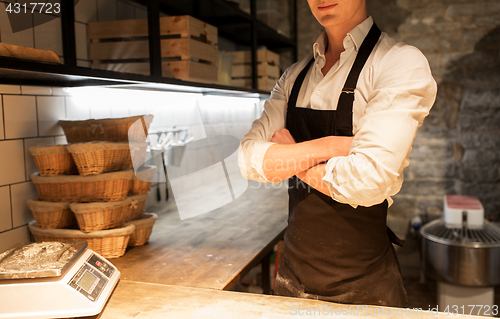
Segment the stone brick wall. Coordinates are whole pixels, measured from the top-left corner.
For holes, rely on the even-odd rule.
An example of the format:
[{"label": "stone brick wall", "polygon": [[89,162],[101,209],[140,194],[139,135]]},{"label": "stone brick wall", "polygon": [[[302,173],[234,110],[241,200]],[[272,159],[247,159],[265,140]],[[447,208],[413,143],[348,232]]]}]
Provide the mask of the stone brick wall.
[{"label": "stone brick wall", "polygon": [[482,1],[478,0],[458,1],[400,0],[396,3],[410,14],[398,28],[396,35],[398,39],[418,47],[427,57],[438,85],[438,96],[433,109],[418,133],[410,158],[412,162],[405,172],[406,180],[400,193],[395,199],[396,204],[391,211],[391,218],[402,220],[416,214],[436,214],[443,210],[442,196],[447,193],[477,196],[484,205],[486,216],[495,220],[500,219],[500,151],[500,55],[500,1]]},{"label": "stone brick wall", "polygon": [[[401,235],[407,230],[410,218],[416,214],[439,215],[443,209],[443,194],[460,194],[477,196],[484,205],[486,216],[494,220],[500,220],[500,31],[500,1],[466,0],[367,0],[368,10],[382,30],[397,39],[417,47],[426,55],[438,85],[438,96],[430,115],[419,130],[410,156],[411,164],[405,171],[405,181],[402,188],[389,212],[389,224]],[[305,55],[316,38],[319,28],[308,19],[313,15],[300,16],[307,9],[307,2],[299,3],[299,56]]]}]

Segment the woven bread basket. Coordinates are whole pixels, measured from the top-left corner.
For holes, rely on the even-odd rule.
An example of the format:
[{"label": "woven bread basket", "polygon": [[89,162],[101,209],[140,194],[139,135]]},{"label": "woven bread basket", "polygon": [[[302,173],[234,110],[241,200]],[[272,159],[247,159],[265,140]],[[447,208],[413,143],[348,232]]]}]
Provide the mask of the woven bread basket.
[{"label": "woven bread basket", "polygon": [[123,170],[132,168],[132,162],[130,154],[129,143],[90,142],[88,143],[81,143],[69,145],[67,147],[73,158],[78,169],[78,173],[83,176],[90,175],[94,175],[103,173]]},{"label": "woven bread basket", "polygon": [[156,172],[156,166],[144,166],[134,174],[132,178],[129,183],[129,193],[134,194],[143,194],[149,192],[151,188],[151,183],[154,176]]},{"label": "woven bread basket", "polygon": [[142,115],[130,117],[113,119],[95,119],[71,121],[72,120],[60,120],[59,123],[65,133],[68,143],[82,143],[96,141],[125,142],[133,141],[134,142],[145,142],[149,127],[153,119],[153,115]]},{"label": "woven bread basket", "polygon": [[128,197],[132,202],[131,206],[133,218],[135,218],[143,214],[145,210],[146,204],[147,199],[149,195],[149,192],[145,193],[136,195],[131,195]]},{"label": "woven bread basket", "polygon": [[146,244],[149,240],[152,230],[154,224],[158,216],[153,213],[144,213],[138,218],[129,222],[129,224],[133,224],[135,227],[135,229],[131,236],[129,241],[128,246],[138,246]]},{"label": "woven bread basket", "polygon": [[35,199],[30,199],[26,202],[33,215],[35,219],[38,226],[42,228],[52,229],[55,228],[62,228],[76,224],[75,216],[69,207],[70,203],[68,202],[47,202],[41,201],[37,198]]},{"label": "woven bread basket", "polygon": [[73,212],[78,223],[79,227],[82,232],[89,232],[113,228],[124,224],[137,216],[133,207],[131,199],[127,198],[125,200],[112,202],[80,203],[71,203],[70,208]]},{"label": "woven bread basket", "polygon": [[71,155],[67,150],[65,145],[58,145],[56,146],[42,146],[30,147],[29,150],[32,155],[41,176],[69,175],[77,173],[77,169],[74,161]]},{"label": "woven bread basket", "polygon": [[36,175],[31,175],[31,178],[37,188],[41,200],[55,202],[84,202],[117,201],[124,200],[127,195],[129,187],[129,182],[133,174],[133,170],[119,171],[121,172],[106,173],[98,175],[84,176],[73,175],[69,176],[54,176],[44,177]]},{"label": "woven bread basket", "polygon": [[38,227],[34,221],[29,223],[29,228],[34,237],[36,242],[53,241],[87,240],[88,248],[106,258],[117,258],[124,255],[131,235],[135,229],[135,225],[131,224],[127,224],[122,227],[108,230],[102,230],[89,233],[85,233],[76,229],[45,229]]}]

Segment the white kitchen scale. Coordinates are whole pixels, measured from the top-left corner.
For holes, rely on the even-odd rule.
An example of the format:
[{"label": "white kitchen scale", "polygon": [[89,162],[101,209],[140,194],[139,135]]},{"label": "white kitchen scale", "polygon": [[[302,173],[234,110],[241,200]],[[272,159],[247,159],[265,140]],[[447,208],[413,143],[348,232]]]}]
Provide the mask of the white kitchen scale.
[{"label": "white kitchen scale", "polygon": [[71,242],[48,242],[25,244],[13,247],[0,255],[0,318],[62,318],[92,316],[100,313],[111,294],[119,279],[120,273],[109,261],[91,250],[86,250],[87,241],[73,241]]}]

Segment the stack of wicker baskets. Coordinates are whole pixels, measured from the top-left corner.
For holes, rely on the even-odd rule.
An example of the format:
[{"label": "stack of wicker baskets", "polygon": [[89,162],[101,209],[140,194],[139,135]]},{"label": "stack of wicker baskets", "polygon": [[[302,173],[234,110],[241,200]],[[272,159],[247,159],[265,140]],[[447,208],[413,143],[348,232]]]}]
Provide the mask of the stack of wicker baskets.
[{"label": "stack of wicker baskets", "polygon": [[30,223],[29,227],[36,241],[65,241],[79,239],[87,240],[89,248],[107,258],[116,258],[122,256],[125,252],[127,245],[141,245],[148,241],[156,216],[152,214],[143,214],[150,189],[152,179],[156,170],[155,166],[147,166],[134,174],[133,163],[144,163],[147,145],[146,141],[147,131],[152,120],[152,115],[114,119],[75,121],[59,121],[66,135],[69,145],[29,148],[40,173],[31,176],[38,190],[39,198],[29,200],[28,205],[37,222]]}]

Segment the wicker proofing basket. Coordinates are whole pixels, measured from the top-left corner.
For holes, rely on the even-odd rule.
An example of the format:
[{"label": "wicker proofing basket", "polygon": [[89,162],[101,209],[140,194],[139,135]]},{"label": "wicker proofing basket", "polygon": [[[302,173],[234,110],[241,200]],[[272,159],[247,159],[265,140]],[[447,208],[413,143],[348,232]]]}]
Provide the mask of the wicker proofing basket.
[{"label": "wicker proofing basket", "polygon": [[135,195],[132,195],[128,197],[132,202],[132,206],[131,204],[133,218],[132,219],[137,217],[143,214],[145,210],[146,204],[147,199],[149,195],[149,192],[147,193]]},{"label": "wicker proofing basket", "polygon": [[83,176],[100,174],[107,172],[118,171],[132,168],[132,162],[130,154],[129,143],[94,142],[69,145],[67,147],[68,151],[70,152],[77,166],[79,174]]},{"label": "wicker proofing basket", "polygon": [[76,224],[75,216],[69,207],[70,203],[68,202],[47,202],[41,201],[37,198],[35,199],[30,199],[26,202],[31,212],[32,212],[38,226],[42,228],[52,229],[57,228],[62,228]]},{"label": "wicker proofing basket", "polygon": [[77,170],[75,163],[71,155],[67,150],[65,145],[58,145],[56,146],[44,146],[30,147],[29,150],[33,157],[36,165],[37,166],[41,176],[68,175],[75,174]]},{"label": "wicker proofing basket", "polygon": [[129,193],[134,194],[143,194],[149,192],[151,188],[151,183],[154,176],[156,172],[156,166],[144,166],[143,169],[138,170],[133,176],[129,183]]},{"label": "wicker proofing basket", "polygon": [[132,234],[129,241],[128,246],[138,246],[143,245],[147,243],[152,232],[153,226],[158,216],[153,213],[144,213],[137,219],[130,221],[129,224],[133,224],[135,226],[135,230]]},{"label": "wicker proofing basket", "polygon": [[129,182],[133,174],[133,169],[119,172],[107,173],[98,175],[84,176],[58,176],[44,177],[36,175],[31,175],[32,180],[36,186],[41,200],[55,202],[83,202],[116,201],[124,200],[127,195],[129,187]]},{"label": "wicker proofing basket", "polygon": [[127,224],[122,227],[109,230],[103,230],[89,233],[85,233],[79,230],[73,229],[45,229],[38,227],[34,221],[29,223],[29,228],[34,237],[36,242],[53,241],[87,240],[88,248],[106,258],[117,258],[124,255],[130,236],[135,231],[135,226],[132,224]]},{"label": "wicker proofing basket", "polygon": [[74,213],[79,226],[80,230],[84,232],[90,232],[100,230],[109,229],[120,226],[136,217],[135,210],[133,209],[132,200],[128,198],[124,199],[126,200],[114,202],[94,203],[71,203],[70,208]]},{"label": "wicker proofing basket", "polygon": [[[82,143],[96,141],[127,142],[131,141],[136,142],[145,142],[149,127],[153,119],[153,115],[141,115],[131,117],[112,119],[95,119],[74,121],[68,120],[60,120],[59,123],[63,129],[67,139],[68,143]],[[142,121],[142,125],[132,125],[138,121]]]}]

